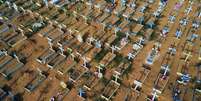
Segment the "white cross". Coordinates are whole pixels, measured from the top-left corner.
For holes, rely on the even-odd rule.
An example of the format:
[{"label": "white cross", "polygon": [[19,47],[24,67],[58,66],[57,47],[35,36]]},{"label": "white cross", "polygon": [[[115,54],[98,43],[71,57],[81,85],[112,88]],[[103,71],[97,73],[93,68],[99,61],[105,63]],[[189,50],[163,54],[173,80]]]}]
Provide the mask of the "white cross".
[{"label": "white cross", "polygon": [[9,1],[4,2],[7,4],[10,9],[11,7],[11,5]]},{"label": "white cross", "polygon": [[171,55],[175,54],[176,50],[176,48],[172,47],[169,48],[170,55]]},{"label": "white cross", "polygon": [[132,53],[128,53],[128,58],[129,60],[134,58],[134,55]]},{"label": "white cross", "polygon": [[127,40],[130,34],[129,33],[129,32],[124,33],[126,34],[126,38]]},{"label": "white cross", "polygon": [[52,44],[53,46],[52,39],[48,37],[47,37],[48,43],[51,49],[52,49]]},{"label": "white cross", "polygon": [[82,57],[84,64],[83,65],[86,69],[87,67],[87,61],[86,57]]},{"label": "white cross", "polygon": [[134,89],[136,90],[137,88],[142,86],[142,83],[136,80],[134,80],[134,84],[136,85]]},{"label": "white cross", "polygon": [[70,55],[72,60],[74,60],[75,56],[72,52]]},{"label": "white cross", "polygon": [[89,45],[90,44],[95,40],[92,36],[88,38],[89,41]]},{"label": "white cross", "polygon": [[45,2],[46,7],[48,7],[48,0],[43,0],[44,4]]},{"label": "white cross", "polygon": [[143,44],[144,40],[144,39],[145,38],[141,37],[140,36],[138,44],[141,46]]},{"label": "white cross", "polygon": [[115,37],[118,31],[119,31],[118,28],[116,28],[114,29],[115,33]]},{"label": "white cross", "polygon": [[151,100],[151,101],[155,101],[154,100],[157,96],[157,94],[155,90],[154,93],[151,95],[153,96]]},{"label": "white cross", "polygon": [[61,52],[61,55],[64,55],[64,52],[63,45],[59,43],[57,43]]},{"label": "white cross", "polygon": [[162,66],[162,69],[165,70],[163,74],[164,75],[166,75],[169,70],[169,67],[167,66]]},{"label": "white cross", "polygon": [[17,10],[18,12],[18,8],[16,4],[14,3],[13,2],[13,6],[16,12]]},{"label": "white cross", "polygon": [[20,64],[20,61],[17,55],[15,53],[14,56],[17,60]]},{"label": "white cross", "polygon": [[73,31],[70,29],[67,30],[71,33],[69,34],[72,34]]},{"label": "white cross", "polygon": [[119,84],[118,83],[119,75],[117,73],[114,75],[115,79],[115,83]]},{"label": "white cross", "polygon": [[8,51],[0,51],[0,57],[3,53],[3,55],[8,55],[7,52]]},{"label": "white cross", "polygon": [[112,55],[116,49],[114,45],[113,44],[111,48],[112,50]]},{"label": "white cross", "polygon": [[82,36],[79,34],[78,33],[77,38],[79,42],[83,42]]},{"label": "white cross", "polygon": [[191,52],[187,52],[189,53],[184,53],[185,57],[186,55],[185,62],[191,57],[192,57],[192,56]]},{"label": "white cross", "polygon": [[103,74],[101,72],[102,69],[101,66],[97,66],[98,70],[98,77],[101,78],[102,78]]},{"label": "white cross", "polygon": [[187,16],[192,10],[192,6],[191,6],[185,10]]}]

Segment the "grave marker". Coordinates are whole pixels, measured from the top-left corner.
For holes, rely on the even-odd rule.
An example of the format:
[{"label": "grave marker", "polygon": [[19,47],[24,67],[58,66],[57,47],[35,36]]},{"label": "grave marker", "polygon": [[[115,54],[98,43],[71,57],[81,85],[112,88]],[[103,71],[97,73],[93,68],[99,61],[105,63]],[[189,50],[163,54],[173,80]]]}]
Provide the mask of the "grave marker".
[{"label": "grave marker", "polygon": [[53,46],[52,39],[48,37],[47,36],[48,43],[50,47],[50,49],[54,49],[51,47]]},{"label": "grave marker", "polygon": [[130,60],[134,58],[135,56],[131,53],[129,51],[128,56],[129,61]]},{"label": "grave marker", "polygon": [[181,37],[182,33],[183,32],[179,29],[178,28],[175,34],[177,39],[179,39]]},{"label": "grave marker", "polygon": [[192,56],[191,52],[187,52],[189,53],[182,53],[186,56],[184,61],[187,62],[187,61],[191,56],[192,58]]}]

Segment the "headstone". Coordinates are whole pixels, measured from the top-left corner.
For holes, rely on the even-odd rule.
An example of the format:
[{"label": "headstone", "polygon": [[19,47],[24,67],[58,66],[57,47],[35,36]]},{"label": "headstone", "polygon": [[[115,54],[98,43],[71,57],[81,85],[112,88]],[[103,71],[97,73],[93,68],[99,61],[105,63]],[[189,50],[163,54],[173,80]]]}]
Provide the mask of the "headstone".
[{"label": "headstone", "polygon": [[48,7],[48,0],[43,0],[43,2],[44,2],[46,7]]},{"label": "headstone", "polygon": [[78,33],[77,38],[79,42],[83,42],[82,36],[79,34]]},{"label": "headstone", "polygon": [[20,61],[17,55],[14,53],[13,55],[17,60],[20,64]]},{"label": "headstone", "polygon": [[11,8],[11,3],[8,1],[4,2],[8,5],[9,9]]},{"label": "headstone", "polygon": [[13,4],[13,8],[16,9],[14,10],[18,12],[18,8],[16,4],[14,2]]},{"label": "headstone", "polygon": [[50,49],[52,49],[53,43],[52,44],[52,39],[48,37],[47,36],[48,43],[50,47]]}]

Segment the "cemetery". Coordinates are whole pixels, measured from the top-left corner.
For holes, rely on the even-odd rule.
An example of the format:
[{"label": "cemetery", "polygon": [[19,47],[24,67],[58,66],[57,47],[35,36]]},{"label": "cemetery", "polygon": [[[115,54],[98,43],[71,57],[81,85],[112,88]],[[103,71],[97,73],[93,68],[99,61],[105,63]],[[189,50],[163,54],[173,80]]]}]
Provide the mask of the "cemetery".
[{"label": "cemetery", "polygon": [[19,97],[25,101],[92,101],[199,101],[201,98],[200,68],[201,56],[201,4],[201,0],[0,0],[0,101],[15,101]]}]

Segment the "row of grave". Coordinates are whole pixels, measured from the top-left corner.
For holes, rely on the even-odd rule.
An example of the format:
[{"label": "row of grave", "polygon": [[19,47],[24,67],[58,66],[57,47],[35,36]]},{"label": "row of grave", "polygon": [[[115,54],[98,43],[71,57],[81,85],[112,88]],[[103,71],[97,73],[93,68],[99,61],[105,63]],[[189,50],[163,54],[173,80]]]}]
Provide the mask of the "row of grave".
[{"label": "row of grave", "polygon": [[[32,88],[32,87],[28,87],[28,88]],[[34,88],[35,88],[35,86],[33,87]],[[137,44],[136,43],[136,45],[137,45]],[[138,45],[138,47],[139,47],[139,46]],[[40,60],[39,59],[39,61],[40,61]],[[118,74],[119,74],[119,73],[118,72]],[[100,74],[99,73],[99,75],[100,75]],[[31,83],[31,85],[32,85],[32,84]],[[35,84],[34,83],[34,85],[35,85]],[[36,83],[36,85],[37,85],[37,84]]]},{"label": "row of grave", "polygon": [[[150,54],[150,58],[148,58],[148,60],[150,59],[153,59],[153,58],[151,58],[153,55],[152,54],[154,54],[155,51],[153,51],[153,53],[151,52],[152,54]],[[165,70],[164,74],[166,75],[166,72],[167,72],[167,68],[165,68],[166,66],[164,67],[164,70]],[[39,59],[40,61],[43,61]],[[51,65],[49,67],[52,67]],[[157,50],[157,48],[155,50]],[[44,61],[42,63],[44,63]],[[149,61],[147,63],[149,63]],[[59,44],[61,46],[61,45]],[[132,56],[130,55],[130,56]],[[46,61],[46,59],[45,60]],[[50,64],[52,64],[50,63]],[[85,65],[86,66],[86,64]],[[98,45],[99,46],[99,45]],[[139,46],[138,47],[139,47]],[[62,49],[61,49],[62,50]],[[154,50],[154,49],[153,49]],[[61,51],[62,52],[62,51]],[[112,53],[113,53],[113,52]],[[54,55],[53,56],[54,56]],[[48,59],[47,59],[48,60]],[[152,60],[151,60],[152,61]],[[101,74],[100,74],[101,75]],[[137,83],[136,84],[137,84]]]},{"label": "row of grave", "polygon": [[[32,82],[30,83],[25,87],[28,91],[31,91],[39,85],[46,77],[42,75],[42,76],[40,77],[41,74],[40,75],[35,77],[35,79],[33,80],[33,83]],[[42,56],[38,58],[38,60],[40,62],[40,60],[42,58]],[[105,59],[103,59],[103,65],[106,60],[105,60],[107,57]],[[77,74],[73,72],[72,75],[74,74]],[[52,54],[48,54],[48,55],[52,55]],[[46,59],[42,59],[42,60],[46,60]],[[76,77],[72,77],[72,78],[76,78]],[[49,67],[52,67],[49,65]],[[57,57],[57,55],[55,55]],[[5,62],[4,60],[3,62]],[[106,64],[108,64],[107,62]],[[109,54],[110,55],[111,53]],[[57,61],[60,62],[60,61]],[[44,61],[42,63],[43,63]],[[40,80],[38,81],[38,80]],[[23,25],[22,25],[23,26]],[[51,50],[50,51],[51,51]],[[53,52],[53,51],[52,51]],[[110,56],[109,56],[110,57]],[[113,58],[114,58],[114,57]],[[19,61],[19,60],[18,61]],[[51,64],[51,63],[50,63]],[[53,64],[54,64],[54,63]],[[42,78],[41,77],[42,77]],[[38,78],[39,78],[39,79]],[[41,78],[41,79],[40,79]],[[73,80],[73,79],[72,79]]]}]

